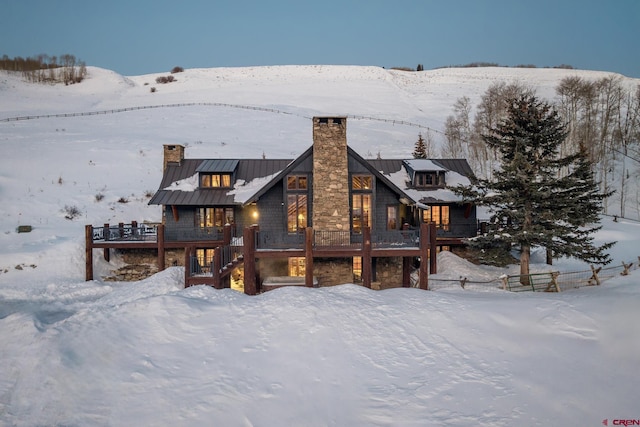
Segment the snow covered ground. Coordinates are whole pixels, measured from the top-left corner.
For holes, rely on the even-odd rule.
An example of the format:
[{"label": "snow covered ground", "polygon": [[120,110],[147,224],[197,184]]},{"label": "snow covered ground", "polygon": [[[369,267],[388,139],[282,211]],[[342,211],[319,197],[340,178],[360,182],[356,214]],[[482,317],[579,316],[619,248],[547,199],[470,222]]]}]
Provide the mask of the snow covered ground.
[{"label": "snow covered ground", "polygon": [[[0,122],[0,200],[0,426],[56,425],[80,426],[111,425],[335,426],[602,425],[602,420],[640,419],[636,393],[640,378],[640,331],[637,327],[640,272],[606,281],[602,286],[577,289],[558,294],[489,292],[449,289],[429,292],[412,289],[373,291],[352,285],[315,289],[282,288],[256,297],[202,286],[182,289],[182,271],[175,267],[138,283],[84,282],[84,225],[161,219],[159,209],[145,204],[160,183],[162,143],[187,144],[187,157],[295,157],[311,145],[311,115],[339,114],[405,121],[440,130],[456,99],[466,94],[475,104],[486,88],[497,80],[528,82],[539,87],[538,94],[551,98],[557,81],[571,74],[596,79],[607,73],[570,70],[516,69],[448,69],[411,73],[368,67],[303,66],[191,70],[176,75],[177,83],[155,84],[156,75],[126,77],[90,66],[90,78],[77,86],[26,85],[14,76],[0,73],[0,118],[92,112],[182,103],[186,105],[93,115]],[[421,128],[377,120],[349,119],[348,143],[364,156],[409,157]],[[598,241],[619,241],[612,251],[614,263],[637,261],[640,251],[640,223],[605,217]],[[449,254],[441,254],[438,278],[493,278],[510,270],[475,266]],[[576,260],[559,260],[554,267],[570,272],[588,267]],[[95,257],[98,272],[114,267]],[[32,225],[31,233],[16,233],[18,225]],[[534,256],[535,268],[545,269],[542,256]],[[76,207],[79,215],[73,220],[64,218]]]}]

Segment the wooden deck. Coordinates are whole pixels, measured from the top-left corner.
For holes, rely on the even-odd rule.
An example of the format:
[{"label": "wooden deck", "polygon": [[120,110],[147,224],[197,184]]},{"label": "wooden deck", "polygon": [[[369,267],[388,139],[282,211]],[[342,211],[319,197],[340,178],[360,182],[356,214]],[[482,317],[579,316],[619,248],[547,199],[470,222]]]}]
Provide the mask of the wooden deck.
[{"label": "wooden deck", "polygon": [[[296,257],[305,257],[307,269],[306,286],[313,287],[313,258],[340,258],[363,257],[362,284],[371,288],[372,258],[403,257],[403,286],[410,286],[410,262],[415,256],[428,261],[420,264],[420,288],[428,290],[428,273],[435,274],[437,270],[436,257],[429,254],[435,254],[438,246],[462,245],[462,239],[437,237],[435,223],[422,224],[418,234],[403,241],[387,240],[374,242],[370,228],[365,228],[354,243],[352,237],[328,238],[326,232],[317,233],[310,227],[305,230],[302,242],[296,247],[270,247],[257,244],[259,230],[257,226],[248,227],[244,230],[242,239],[235,239],[235,250],[231,252],[232,232],[231,226],[225,226],[221,234],[216,234],[216,239],[206,240],[201,239],[176,241],[165,239],[165,228],[163,224],[155,224],[151,228],[147,223],[141,227],[133,220],[131,224],[105,225],[101,227],[86,226],[86,280],[93,280],[93,249],[103,249],[105,260],[109,261],[109,249],[156,249],[158,270],[165,270],[165,250],[170,249],[184,249],[185,285],[206,284],[217,288],[224,287],[230,274],[241,262],[245,266],[245,293],[252,295],[258,293],[259,287],[256,276],[256,261],[260,259]],[[191,259],[195,258],[196,248],[215,248],[213,267],[208,275],[193,274],[190,267]]]}]

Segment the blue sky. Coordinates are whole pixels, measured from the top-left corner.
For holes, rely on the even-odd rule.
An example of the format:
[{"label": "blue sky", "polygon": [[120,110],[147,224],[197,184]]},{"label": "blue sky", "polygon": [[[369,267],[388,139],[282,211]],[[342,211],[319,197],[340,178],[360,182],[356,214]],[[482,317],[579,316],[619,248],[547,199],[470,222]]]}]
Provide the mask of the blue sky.
[{"label": "blue sky", "polygon": [[178,65],[185,68],[266,65],[313,64],[370,65],[387,67],[424,65],[425,69],[476,62],[489,62],[510,66],[532,64],[541,67],[568,64],[576,68],[619,72],[627,76],[640,78],[640,0],[392,0],[211,0],[207,1],[185,0],[108,0],[0,0],[0,55],[21,56],[73,54],[88,65],[103,67],[127,76],[165,72]]}]

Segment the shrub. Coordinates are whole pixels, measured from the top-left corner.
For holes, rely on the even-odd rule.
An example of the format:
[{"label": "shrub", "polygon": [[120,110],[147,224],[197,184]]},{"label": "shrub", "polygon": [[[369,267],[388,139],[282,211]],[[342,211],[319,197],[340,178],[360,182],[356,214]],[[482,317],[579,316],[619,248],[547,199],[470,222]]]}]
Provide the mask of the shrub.
[{"label": "shrub", "polygon": [[155,87],[151,87],[150,90],[151,93],[155,93],[156,92],[156,88]]},{"label": "shrub", "polygon": [[120,203],[125,204],[129,202],[129,200],[125,197],[120,197],[117,202]]},{"label": "shrub", "polygon": [[81,212],[79,208],[77,206],[73,206],[65,205],[63,211],[65,214],[65,218],[69,220],[72,220],[80,216],[81,216]]},{"label": "shrub", "polygon": [[103,200],[104,198],[104,194],[102,193],[97,193],[95,196],[96,203],[97,202],[99,202]]},{"label": "shrub", "polygon": [[180,72],[183,72],[184,70],[184,68],[177,66],[175,67],[171,70],[172,75],[173,74],[178,73]]},{"label": "shrub", "polygon": [[160,76],[156,78],[156,83],[163,84],[169,83],[175,81],[177,81],[176,80],[173,75],[168,75],[170,76]]}]

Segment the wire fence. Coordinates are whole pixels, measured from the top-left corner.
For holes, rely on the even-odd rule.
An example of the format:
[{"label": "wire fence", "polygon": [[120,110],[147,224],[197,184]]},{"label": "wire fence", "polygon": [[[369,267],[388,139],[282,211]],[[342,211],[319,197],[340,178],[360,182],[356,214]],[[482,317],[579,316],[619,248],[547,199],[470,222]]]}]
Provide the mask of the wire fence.
[{"label": "wire fence", "polygon": [[590,270],[586,270],[566,272],[553,271],[526,275],[508,275],[486,280],[480,280],[461,276],[459,279],[445,279],[429,277],[429,289],[434,290],[458,288],[475,291],[492,292],[510,291],[515,292],[525,291],[534,292],[556,292],[588,286],[596,286],[615,277],[629,274],[632,270],[637,270],[640,262],[640,256],[637,263],[623,263],[618,266],[596,268],[592,266]]},{"label": "wire fence", "polygon": [[[129,112],[141,110],[165,108],[173,108],[199,106],[205,106],[229,108],[258,111],[300,117],[311,121],[312,117],[298,114],[288,111],[272,108],[236,104],[209,102],[194,102],[190,103],[179,103],[139,106],[84,112],[64,113],[40,115],[19,116],[0,119],[0,122],[6,122],[41,119],[52,118],[66,118],[86,116],[91,116]],[[346,115],[347,118],[358,120],[364,120],[381,122],[396,125],[415,127],[425,129],[438,134],[444,134],[442,131],[420,124],[403,120],[389,119],[358,115]]]}]

